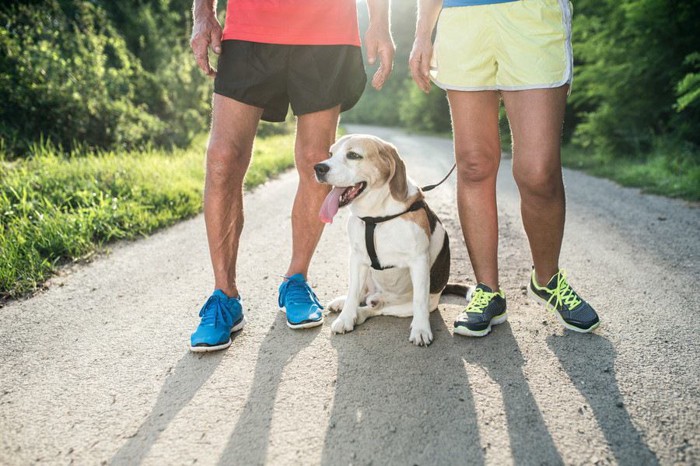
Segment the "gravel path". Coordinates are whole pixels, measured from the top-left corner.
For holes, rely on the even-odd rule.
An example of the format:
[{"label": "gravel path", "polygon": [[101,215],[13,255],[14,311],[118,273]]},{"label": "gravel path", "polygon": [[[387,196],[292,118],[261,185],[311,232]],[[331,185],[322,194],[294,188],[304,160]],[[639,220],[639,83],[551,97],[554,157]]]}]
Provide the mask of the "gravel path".
[{"label": "gravel path", "polygon": [[[697,319],[700,302],[695,286],[700,274],[700,209],[567,170],[568,217],[562,263],[576,289],[599,310],[603,325],[591,336],[564,331],[551,316],[523,295],[531,264],[519,213],[519,199],[505,158],[499,180],[502,285],[508,298],[510,320],[483,340],[452,336],[452,322],[464,304],[450,296],[430,318],[436,341],[426,349],[408,343],[409,319],[373,318],[346,336],[330,334],[331,314],[321,328],[292,332],[276,306],[276,291],[290,254],[289,214],[297,177],[290,172],[246,195],[246,220],[239,269],[248,324],[227,351],[199,356],[187,351],[188,336],[198,323],[197,313],[212,285],[203,219],[200,215],[141,241],[115,246],[110,254],[53,279],[48,290],[29,299],[8,303],[0,312],[0,464],[310,464],[700,464],[700,326]],[[417,183],[438,181],[451,165],[451,141],[383,128],[349,126],[349,132],[371,132],[396,143]],[[347,272],[346,210],[327,228],[311,268],[310,278],[323,302],[345,292]],[[457,222],[453,178],[426,197],[451,234],[453,280],[474,280]]]}]

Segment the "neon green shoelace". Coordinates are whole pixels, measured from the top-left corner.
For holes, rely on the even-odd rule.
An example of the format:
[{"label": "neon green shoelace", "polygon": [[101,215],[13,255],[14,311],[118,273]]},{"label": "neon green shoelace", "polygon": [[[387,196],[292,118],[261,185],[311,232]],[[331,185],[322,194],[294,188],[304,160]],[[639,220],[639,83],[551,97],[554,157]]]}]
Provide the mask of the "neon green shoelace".
[{"label": "neon green shoelace", "polygon": [[[552,294],[547,302],[548,306],[552,306],[554,309],[560,309],[563,303],[569,310],[576,308],[582,301],[570,286],[567,281],[565,272],[562,270],[559,275],[556,288],[553,290],[546,289]],[[552,300],[555,300],[554,304],[552,305]]]},{"label": "neon green shoelace", "polygon": [[469,303],[463,312],[476,313],[483,313],[484,310],[488,305],[491,300],[497,293],[493,292],[488,292],[481,289],[477,289],[474,293]]}]

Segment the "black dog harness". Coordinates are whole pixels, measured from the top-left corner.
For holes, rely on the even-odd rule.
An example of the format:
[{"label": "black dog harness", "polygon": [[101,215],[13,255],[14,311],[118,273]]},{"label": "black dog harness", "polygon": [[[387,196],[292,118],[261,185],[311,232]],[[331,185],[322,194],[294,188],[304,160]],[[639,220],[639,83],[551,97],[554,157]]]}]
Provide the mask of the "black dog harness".
[{"label": "black dog harness", "polygon": [[393,215],[381,217],[359,217],[365,224],[365,238],[366,248],[371,261],[372,268],[376,270],[383,270],[392,268],[395,266],[381,266],[376,251],[374,239],[374,235],[377,224],[385,222],[399,217],[407,213],[427,208],[426,203],[422,199],[413,203],[406,211]]},{"label": "black dog harness", "polygon": [[[376,225],[399,217],[407,213],[423,209],[428,213],[427,209],[427,205],[423,199],[415,201],[405,212],[389,216],[379,217],[359,217],[365,224],[365,238],[366,248],[371,261],[372,268],[376,270],[383,270],[392,268],[395,266],[381,266],[376,251],[374,239],[374,234]],[[420,191],[426,192],[435,188],[444,182],[449,177],[456,167],[456,162],[445,177],[439,182],[435,184],[422,187]]]}]

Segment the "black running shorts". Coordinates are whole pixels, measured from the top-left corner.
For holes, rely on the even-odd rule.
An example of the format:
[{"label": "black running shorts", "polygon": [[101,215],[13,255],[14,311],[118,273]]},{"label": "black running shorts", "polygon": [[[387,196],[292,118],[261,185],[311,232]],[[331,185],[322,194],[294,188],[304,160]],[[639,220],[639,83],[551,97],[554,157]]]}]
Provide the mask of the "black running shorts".
[{"label": "black running shorts", "polygon": [[222,46],[213,92],[247,104],[263,109],[262,120],[274,122],[284,121],[290,104],[295,115],[302,115],[332,108],[340,104],[342,112],[352,108],[360,98],[367,80],[362,59],[361,49],[357,46],[343,45],[280,45],[234,40],[224,40]]}]

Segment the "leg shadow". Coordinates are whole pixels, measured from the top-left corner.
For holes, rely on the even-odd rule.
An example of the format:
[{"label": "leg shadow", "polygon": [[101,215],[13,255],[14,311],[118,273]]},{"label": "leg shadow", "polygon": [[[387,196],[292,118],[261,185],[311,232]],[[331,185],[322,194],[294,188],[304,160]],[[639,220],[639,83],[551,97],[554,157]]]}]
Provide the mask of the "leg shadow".
[{"label": "leg shadow", "polygon": [[[563,464],[563,461],[555,445],[523,372],[524,359],[512,332],[510,324],[507,322],[495,328],[488,337],[476,341],[454,336],[457,346],[470,345],[469,351],[463,351],[464,359],[467,363],[481,366],[500,387],[505,411],[512,456],[515,464]],[[473,343],[478,343],[479,349],[475,350]]]},{"label": "leg shadow", "polygon": [[450,335],[440,315],[435,310],[430,319],[435,341],[427,348],[416,347],[408,341],[410,320],[387,317],[374,317],[347,335],[331,335],[331,342],[338,355],[338,368],[334,401],[325,438],[321,464],[484,464],[484,459],[479,439],[476,411],[461,357],[454,349]]},{"label": "leg shadow", "polygon": [[188,351],[180,360],[175,367],[167,377],[151,413],[139,428],[135,435],[128,440],[116,453],[111,459],[110,464],[119,465],[132,465],[141,463],[157,440],[160,435],[177,415],[191,400],[205,382],[209,379],[224,356],[224,351],[199,355]]},{"label": "leg shadow", "polygon": [[268,332],[259,350],[253,383],[247,400],[234,429],[219,460],[220,465],[242,464],[251,465],[264,464],[266,460],[271,425],[277,393],[285,367],[297,354],[311,343],[323,327],[294,331],[287,327],[285,313],[278,312],[274,323]]},{"label": "leg shadow", "polygon": [[604,337],[594,334],[588,335],[571,335],[564,337],[553,335],[547,338],[548,346],[556,355],[575,386],[586,399],[615,457],[617,464],[624,465],[658,465],[658,459],[645,443],[643,437],[633,424],[623,402],[615,377],[614,364],[616,353],[614,346]]}]

